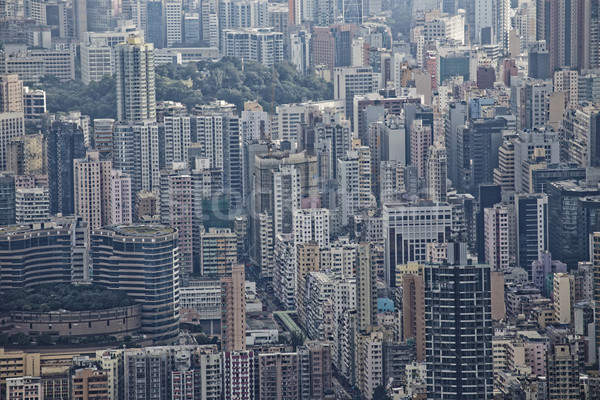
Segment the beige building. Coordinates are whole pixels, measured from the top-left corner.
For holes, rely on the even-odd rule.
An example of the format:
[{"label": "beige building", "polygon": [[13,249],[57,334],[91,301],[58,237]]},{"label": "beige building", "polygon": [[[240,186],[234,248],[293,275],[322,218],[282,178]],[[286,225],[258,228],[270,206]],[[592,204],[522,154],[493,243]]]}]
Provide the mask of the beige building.
[{"label": "beige building", "polygon": [[15,74],[0,74],[0,113],[9,112],[23,112],[23,86],[22,82],[19,78],[18,74],[14,73]]},{"label": "beige building", "polygon": [[296,286],[297,302],[296,306],[298,313],[298,317],[300,321],[306,321],[306,311],[305,307],[306,301],[306,278],[309,273],[314,272],[318,272],[320,269],[320,253],[318,244],[314,242],[308,242],[297,245],[296,252]]},{"label": "beige building", "polygon": [[25,377],[13,378],[8,379],[6,383],[6,400],[43,400],[44,398],[42,382],[40,377],[24,376]]},{"label": "beige building", "polygon": [[358,340],[358,352],[356,360],[357,364],[356,369],[358,387],[365,398],[372,398],[373,394],[375,388],[383,384],[383,332],[374,331],[369,334],[362,335]]},{"label": "beige building", "polygon": [[221,342],[223,351],[246,351],[246,309],[245,286],[245,271],[243,265],[235,265],[232,269],[231,273],[226,276],[221,278],[222,304],[221,308],[222,312],[221,319]]},{"label": "beige building", "polygon": [[81,219],[88,223],[91,229],[96,229],[108,225],[111,220],[110,216],[111,204],[111,183],[112,161],[108,160],[100,160],[99,152],[88,152],[85,159],[74,160],[74,181],[75,213],[83,218]]},{"label": "beige building", "polygon": [[266,353],[258,355],[258,362],[259,388],[259,399],[296,399],[300,398],[299,388],[300,366],[298,353]]},{"label": "beige building", "polygon": [[72,377],[72,386],[71,399],[76,400],[107,400],[109,397],[109,389],[108,374],[106,371],[89,368],[77,369]]},{"label": "beige building", "polygon": [[566,325],[571,323],[572,319],[574,300],[574,286],[575,284],[573,275],[565,273],[555,273],[553,281],[553,294],[555,323],[562,325]]}]

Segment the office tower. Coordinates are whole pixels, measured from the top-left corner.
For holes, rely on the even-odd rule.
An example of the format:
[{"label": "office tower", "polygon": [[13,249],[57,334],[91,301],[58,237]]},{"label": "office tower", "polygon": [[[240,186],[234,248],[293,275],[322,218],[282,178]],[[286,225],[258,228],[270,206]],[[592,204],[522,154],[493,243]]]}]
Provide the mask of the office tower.
[{"label": "office tower", "polygon": [[343,20],[345,24],[355,24],[359,25],[362,24],[365,11],[366,2],[363,0],[342,0],[342,12]]},{"label": "office tower", "polygon": [[23,112],[23,83],[19,78],[18,74],[0,74],[0,113],[17,112]]},{"label": "office tower", "polygon": [[170,47],[174,44],[183,42],[183,8],[182,10],[183,5],[181,0],[168,0],[163,3],[164,28],[165,34],[165,41],[166,47]]},{"label": "office tower", "polygon": [[272,28],[239,28],[237,29],[227,29],[223,31],[223,51],[226,56],[234,57],[248,61],[255,61],[267,67],[270,67],[283,61],[283,34],[280,32],[274,32]]},{"label": "office tower", "polygon": [[0,174],[0,225],[10,225],[15,223],[16,219],[16,198],[15,179],[13,175],[9,174]]},{"label": "office tower", "polygon": [[93,229],[108,225],[111,221],[111,188],[112,162],[109,160],[100,160],[98,152],[88,152],[84,158],[73,160],[74,176],[74,212]]},{"label": "office tower", "polygon": [[165,169],[161,171],[160,204],[160,209],[161,223],[172,227],[178,231],[178,242],[180,258],[180,265],[182,274],[187,274],[193,272],[193,229],[194,197],[192,177],[187,170]]},{"label": "office tower", "polygon": [[93,148],[100,153],[101,158],[112,158],[113,150],[113,136],[115,129],[115,119],[94,119],[93,124],[94,128],[93,133]]},{"label": "office tower", "polygon": [[221,352],[222,358],[222,390],[223,398],[234,400],[256,400],[256,395],[255,383],[256,381],[255,374],[256,354],[254,350],[244,351],[230,351],[226,350]]},{"label": "office tower", "polygon": [[530,175],[526,173],[526,163],[537,158],[538,154],[544,163],[558,163],[560,159],[561,144],[559,142],[558,134],[548,129],[534,130],[536,131],[521,132],[518,138],[513,142],[514,148],[514,182],[516,191],[527,191],[528,183],[531,183]]},{"label": "office tower", "polygon": [[169,343],[175,341],[179,334],[179,253],[176,230],[163,225],[137,225],[133,224],[109,227],[91,231],[91,257],[94,268],[94,281],[112,289],[122,290],[142,305],[141,332],[155,343]]},{"label": "office tower", "polygon": [[553,91],[553,87],[551,81],[532,80],[528,80],[521,86],[519,119],[521,129],[531,129],[543,127],[546,123],[547,119],[548,97]]},{"label": "office tower", "polygon": [[555,258],[567,264],[569,268],[575,268],[578,261],[585,260],[589,255],[589,236],[600,228],[597,213],[586,212],[586,202],[590,202],[589,206],[594,206],[595,200],[600,194],[600,190],[594,186],[587,186],[578,184],[574,181],[560,181],[550,183],[547,188],[548,202],[548,215],[549,249]]},{"label": "office tower", "polygon": [[183,12],[182,38],[182,42],[191,45],[196,45],[200,41],[201,35],[201,21],[199,13],[195,12],[196,13]]},{"label": "office tower", "polygon": [[221,335],[222,351],[227,352],[246,351],[246,308],[245,285],[245,273],[243,265],[233,265],[230,273],[220,279],[221,285]]},{"label": "office tower", "polygon": [[159,128],[157,123],[144,121],[136,123],[120,123],[115,127],[113,139],[113,167],[128,175],[131,179],[132,197],[141,191],[151,191],[158,195],[160,186],[159,151]]},{"label": "office tower", "polygon": [[447,158],[446,149],[439,143],[437,143],[429,148],[426,169],[427,197],[431,200],[437,202],[445,202],[447,198]]},{"label": "office tower", "polygon": [[193,142],[205,143],[201,148],[198,157],[210,159],[210,168],[222,170],[223,191],[229,197],[229,205],[231,209],[240,207],[246,195],[243,191],[242,178],[242,167],[239,118],[232,111],[213,111],[207,110],[200,113],[196,116],[192,117],[191,122],[192,133],[191,137]]},{"label": "office tower", "polygon": [[24,376],[23,377],[11,378],[6,378],[6,398],[12,400],[44,400],[44,389],[40,377]]},{"label": "office tower", "polygon": [[581,360],[583,355],[578,352],[577,344],[574,340],[572,341],[566,337],[562,337],[558,342],[551,345],[548,351],[547,360],[548,400],[572,400],[581,398],[581,389],[579,377],[582,370]]},{"label": "office tower", "polygon": [[334,100],[345,100],[345,111],[346,119],[352,123],[352,129],[358,129],[354,125],[354,97],[370,93],[374,90],[375,85],[372,67],[340,67],[334,69],[333,77],[334,81]]},{"label": "office tower", "polygon": [[514,140],[511,138],[507,138],[502,144],[498,151],[498,167],[494,169],[493,183],[500,186],[503,191],[515,191],[515,161]]},{"label": "office tower", "polygon": [[330,179],[337,178],[337,172],[336,163],[339,158],[345,157],[352,146],[352,134],[350,121],[346,120],[341,113],[330,114],[328,113],[322,113],[322,121],[315,124],[315,142],[314,146],[318,159],[319,176],[324,179]]},{"label": "office tower", "polygon": [[529,271],[532,262],[538,260],[542,253],[548,249],[548,197],[544,194],[535,194],[527,195],[523,194],[518,196],[515,200],[517,227],[516,225],[517,261],[517,266]]},{"label": "office tower", "polygon": [[459,166],[461,171],[464,166],[458,164],[458,149],[459,145],[458,140],[458,132],[461,126],[464,125],[467,119],[467,106],[466,102],[454,102],[449,105],[449,109],[444,121],[445,139],[445,145],[447,154],[448,166],[448,176],[455,188],[459,179]]},{"label": "office tower", "polygon": [[485,262],[495,271],[504,271],[508,269],[510,260],[509,242],[510,240],[509,215],[509,211],[506,206],[498,204],[491,208],[484,208],[484,230],[485,252]]},{"label": "office tower", "polygon": [[114,63],[112,51],[106,40],[99,39],[80,46],[81,68],[81,78],[84,84],[88,84],[93,81],[100,81],[106,75],[112,75],[113,71],[113,63]]},{"label": "office tower", "polygon": [[77,127],[74,123],[60,122],[54,122],[49,129],[47,141],[48,167],[50,198],[50,214],[62,213],[64,215],[70,215],[75,212],[74,189],[74,165],[73,160],[86,157],[83,131]]},{"label": "office tower", "polygon": [[208,231],[204,231],[200,233],[200,251],[199,272],[204,276],[217,276],[231,272],[233,266],[237,261],[237,236],[230,229],[220,228],[209,228]]},{"label": "office tower", "polygon": [[312,64],[311,39],[311,33],[305,30],[301,30],[290,35],[290,43],[291,61],[296,67],[299,72],[304,75],[309,71]]},{"label": "office tower", "polygon": [[318,244],[320,248],[325,248],[329,247],[330,239],[330,210],[323,208],[309,208],[305,209],[298,209],[293,211],[293,238],[294,244],[309,242],[314,242]]},{"label": "office tower", "polygon": [[165,19],[163,3],[162,1],[149,1],[147,2],[139,1],[134,8],[136,12],[137,27],[144,31],[144,36],[146,43],[151,43],[158,49],[165,47]]},{"label": "office tower", "polygon": [[568,110],[565,114],[562,125],[564,130],[563,142],[564,144],[563,149],[565,161],[576,163],[582,167],[600,167],[600,152],[598,152],[596,142],[600,133],[600,107],[595,105],[578,105]]},{"label": "office tower", "polygon": [[480,185],[492,183],[494,170],[498,165],[498,150],[502,143],[502,132],[507,126],[507,122],[504,118],[483,119],[469,120],[467,127],[459,130],[459,136],[458,141],[463,144],[458,149],[458,161],[462,167],[459,172],[459,181],[454,185],[461,190],[475,192]]},{"label": "office tower", "polygon": [[441,16],[425,22],[423,29],[422,35],[426,43],[433,42],[439,39],[455,40],[459,45],[464,45],[465,41],[465,22],[464,15],[453,13],[446,16]]},{"label": "office tower", "polygon": [[554,92],[565,92],[567,104],[572,107],[577,105],[578,102],[579,75],[577,70],[572,70],[567,68],[563,68],[554,72]]},{"label": "office tower", "polygon": [[[600,279],[600,232],[595,232],[591,239],[592,250],[591,255],[591,260],[593,264],[593,278],[594,282],[598,282]],[[595,284],[593,286],[593,297],[595,304],[595,312],[597,316],[600,311],[600,286]],[[600,336],[600,328],[599,324],[595,324],[595,333],[596,343],[598,343]]]},{"label": "office tower", "polygon": [[[49,195],[48,188],[44,186],[43,187],[25,188],[16,189],[15,194],[15,222],[19,224],[25,224],[35,222],[41,222],[49,220]],[[0,178],[1,183],[2,178]]]},{"label": "office tower", "polygon": [[[39,226],[31,225],[23,226],[18,229],[0,231],[0,241],[6,249],[0,252],[0,267],[3,278],[0,284],[0,291],[28,288],[45,283],[77,283],[90,282],[90,267],[88,260],[89,239],[87,226],[83,223],[74,219],[65,218],[55,220]],[[9,242],[22,249],[18,251],[10,249]],[[52,246],[46,245],[53,242]]]},{"label": "office tower", "polygon": [[109,379],[107,371],[101,370],[94,368],[85,368],[81,369],[77,369],[71,378],[72,382],[72,387],[71,398],[75,400],[84,400],[99,399],[103,398],[107,399],[109,394]]},{"label": "office tower", "polygon": [[482,263],[485,262],[485,245],[484,234],[485,236],[484,210],[491,207],[501,202],[501,187],[498,185],[481,185],[479,188],[479,205],[476,217],[476,252],[478,256],[478,260]]},{"label": "office tower", "polygon": [[545,40],[540,40],[531,45],[529,48],[528,76],[533,79],[539,79],[543,80],[548,79],[551,77],[549,61],[550,59]]},{"label": "office tower", "polygon": [[435,72],[437,79],[436,83],[438,87],[444,84],[449,79],[455,77],[462,77],[464,81],[470,80],[470,63],[471,55],[469,50],[452,46],[443,47],[438,45],[436,56],[437,63]]},{"label": "office tower", "polygon": [[371,263],[371,245],[368,243],[360,243],[357,248],[357,262],[356,266],[357,288],[357,300],[358,326],[360,330],[366,331],[370,328],[376,325],[377,301],[377,283],[376,272]]},{"label": "office tower", "polygon": [[415,203],[391,203],[383,205],[383,228],[385,244],[385,274],[386,282],[391,286],[396,287],[396,267],[411,262],[425,262],[427,243],[435,241],[440,243],[448,240],[452,227],[452,207],[446,203],[437,203],[429,201],[420,201]]},{"label": "office tower", "polygon": [[365,146],[357,146],[344,157],[337,160],[337,178],[339,183],[338,192],[338,202],[341,206],[341,212],[342,216],[341,221],[342,225],[347,225],[351,216],[357,215],[360,210],[367,209],[375,206],[375,199],[371,192],[371,158],[370,149]]},{"label": "office tower", "polygon": [[156,102],[154,68],[154,47],[152,43],[145,43],[141,37],[132,36],[127,38],[127,42],[117,45],[115,50],[117,98],[117,115],[119,121],[137,122],[156,119]]},{"label": "office tower", "polygon": [[486,265],[431,265],[425,266],[425,313],[427,341],[427,397],[431,399],[492,399],[493,395],[492,330],[490,289],[490,268]]},{"label": "office tower", "polygon": [[429,125],[424,125],[422,119],[414,119],[410,127],[410,158],[411,164],[417,166],[418,175],[419,179],[425,179],[426,173],[426,166],[427,156],[429,152],[429,148],[433,143],[433,127]]},{"label": "office tower", "polygon": [[273,214],[274,220],[273,227],[275,236],[282,233],[293,233],[293,215],[294,211],[300,208],[300,179],[299,172],[295,167],[288,165],[281,165],[278,171],[273,171],[273,186],[274,194],[273,198],[274,204]]},{"label": "office tower", "polygon": [[570,67],[576,69],[580,69],[583,67],[585,42],[584,41],[584,18],[585,14],[584,7],[584,1],[571,1],[549,0],[549,19],[547,20],[549,37],[544,38],[548,41],[550,60],[550,72],[553,73],[554,71],[563,67]]}]

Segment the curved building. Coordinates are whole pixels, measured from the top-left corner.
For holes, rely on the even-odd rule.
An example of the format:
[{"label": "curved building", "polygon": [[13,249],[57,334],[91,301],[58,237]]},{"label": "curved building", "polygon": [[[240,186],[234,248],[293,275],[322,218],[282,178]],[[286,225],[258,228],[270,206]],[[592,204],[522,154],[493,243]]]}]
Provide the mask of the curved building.
[{"label": "curved building", "polygon": [[28,288],[41,284],[54,283],[81,283],[90,281],[87,244],[89,243],[87,225],[76,218],[75,217],[57,218],[47,222],[0,227],[0,292],[13,289]]},{"label": "curved building", "polygon": [[93,280],[111,289],[124,291],[138,303],[141,304],[141,332],[156,343],[170,343],[177,339],[179,332],[179,260],[178,235],[176,230],[164,225],[137,224],[133,225],[112,226],[91,231],[91,240],[93,271]]}]

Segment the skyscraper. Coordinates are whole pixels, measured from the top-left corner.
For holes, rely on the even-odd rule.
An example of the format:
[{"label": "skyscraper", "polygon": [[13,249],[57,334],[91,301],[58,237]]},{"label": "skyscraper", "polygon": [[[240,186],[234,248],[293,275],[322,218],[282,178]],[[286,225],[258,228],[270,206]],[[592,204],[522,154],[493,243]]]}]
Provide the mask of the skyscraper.
[{"label": "skyscraper", "polygon": [[371,251],[369,243],[362,243],[358,245],[356,258],[357,296],[358,326],[360,330],[365,331],[376,325],[377,301],[377,284],[376,271],[371,264]]},{"label": "skyscraper", "polygon": [[548,199],[546,194],[532,194],[530,195],[519,195],[515,201],[517,227],[516,225],[517,261],[517,266],[529,271],[531,267],[532,262],[538,260],[542,253],[548,249]]},{"label": "skyscraper", "polygon": [[509,242],[510,231],[509,222],[509,212],[507,207],[503,205],[498,204],[492,207],[484,209],[484,230],[485,252],[485,261],[495,271],[505,271],[509,266],[510,259]]},{"label": "skyscraper", "polygon": [[493,398],[492,327],[490,287],[490,268],[486,265],[429,265],[425,267],[425,308],[426,330],[427,398],[435,400],[452,399],[468,399],[489,400]]},{"label": "skyscraper", "polygon": [[111,220],[111,186],[112,164],[111,160],[100,160],[98,152],[88,152],[85,158],[74,160],[74,204],[75,214],[82,217],[83,221],[88,223],[91,229],[96,229],[109,224]]},{"label": "skyscraper", "polygon": [[91,231],[92,260],[94,268],[94,281],[104,285],[110,289],[122,290],[142,305],[141,332],[155,343],[171,343],[178,339],[179,333],[179,260],[176,230],[165,225],[147,225],[139,224],[108,227]]},{"label": "skyscraper", "polygon": [[74,203],[74,160],[84,158],[86,154],[85,149],[83,131],[77,127],[75,123],[61,122],[58,121],[53,123],[49,129],[48,136],[48,167],[50,198],[50,214],[62,213],[64,215],[70,215],[75,212]]},{"label": "skyscraper", "polygon": [[132,36],[128,38],[126,43],[118,44],[115,50],[116,61],[117,113],[119,121],[135,122],[147,120],[156,120],[156,104],[154,62],[154,46],[150,43],[145,43],[141,37]]},{"label": "skyscraper", "polygon": [[221,278],[221,336],[222,350],[226,352],[242,351],[246,351],[246,309],[245,286],[245,273],[243,265],[235,265],[232,269],[231,273]]}]

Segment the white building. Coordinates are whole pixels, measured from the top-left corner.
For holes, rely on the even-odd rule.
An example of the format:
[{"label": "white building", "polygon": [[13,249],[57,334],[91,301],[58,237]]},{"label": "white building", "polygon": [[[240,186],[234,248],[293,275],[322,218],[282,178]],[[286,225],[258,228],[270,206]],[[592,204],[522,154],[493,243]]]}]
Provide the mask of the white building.
[{"label": "white building", "polygon": [[163,3],[163,15],[165,27],[165,31],[166,47],[171,47],[174,43],[183,43],[183,32],[182,25],[183,19],[182,0],[168,0]]},{"label": "white building", "polygon": [[504,271],[509,267],[510,258],[509,243],[510,239],[509,222],[509,215],[508,208],[503,205],[498,205],[484,210],[484,231],[485,253],[485,260],[493,270]]},{"label": "white building", "polygon": [[191,142],[191,120],[189,116],[181,116],[164,116],[164,130],[162,144],[162,152],[164,152],[165,164],[166,168],[171,168],[174,163],[183,162],[187,163],[188,159],[188,152]]},{"label": "white building", "polygon": [[290,34],[290,40],[291,62],[295,65],[300,73],[306,74],[312,65],[311,36],[310,32],[303,30]]},{"label": "white building", "polygon": [[447,158],[446,149],[440,144],[438,143],[430,147],[426,167],[426,179],[428,192],[427,194],[429,199],[436,202],[445,202],[447,198]]},{"label": "white building", "polygon": [[[354,123],[354,96],[363,95],[372,92],[376,87],[375,78],[371,67],[340,67],[334,69],[334,100],[345,100],[345,115],[348,120]],[[358,128],[353,125],[355,131]]]},{"label": "white building", "polygon": [[240,28],[238,29],[228,29],[223,32],[223,53],[225,56],[236,57],[246,61],[255,61],[269,67],[275,64],[283,62],[283,34],[279,32],[274,32],[272,28]]},{"label": "white building", "polygon": [[426,43],[434,42],[438,39],[444,39],[456,41],[462,45],[465,43],[465,22],[464,15],[458,13],[457,15],[443,16],[424,23],[422,34]]},{"label": "white building", "polygon": [[427,257],[427,244],[435,241],[444,242],[448,240],[452,227],[452,206],[446,203],[438,203],[430,201],[422,201],[414,203],[389,203],[383,205],[383,227],[385,246],[385,274],[387,283],[395,288],[396,266],[414,262],[426,263]]},{"label": "white building", "polygon": [[34,188],[24,188],[16,189],[15,198],[15,203],[16,223],[23,223],[40,222],[48,220],[49,216],[49,193],[47,187],[38,187]]},{"label": "white building", "polygon": [[300,188],[300,174],[297,168],[292,165],[281,165],[278,170],[273,172],[273,201],[274,211],[273,233],[275,236],[283,233],[293,233],[295,226],[295,211],[300,208],[301,189]]},{"label": "white building", "polygon": [[293,223],[294,243],[296,244],[308,242],[312,241],[318,243],[320,248],[326,248],[329,246],[330,234],[330,229],[329,225],[330,213],[329,209],[319,208],[311,208],[307,209],[298,209],[293,212]]},{"label": "white building", "polygon": [[93,81],[99,81],[106,75],[112,75],[114,71],[113,49],[108,44],[106,38],[100,39],[93,39],[91,43],[83,44],[80,46],[81,66],[81,78],[84,84],[88,84]]},{"label": "white building", "polygon": [[271,138],[271,127],[270,118],[267,112],[261,110],[245,110],[241,112],[240,123],[240,139],[242,143],[248,140],[259,140],[263,138]]},{"label": "white building", "polygon": [[110,193],[111,209],[110,216],[111,224],[116,225],[128,224],[132,223],[132,205],[131,182],[131,178],[127,175],[118,170],[111,170],[111,182],[110,180],[111,189]]}]

